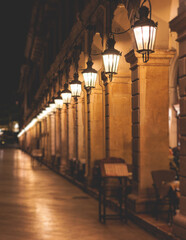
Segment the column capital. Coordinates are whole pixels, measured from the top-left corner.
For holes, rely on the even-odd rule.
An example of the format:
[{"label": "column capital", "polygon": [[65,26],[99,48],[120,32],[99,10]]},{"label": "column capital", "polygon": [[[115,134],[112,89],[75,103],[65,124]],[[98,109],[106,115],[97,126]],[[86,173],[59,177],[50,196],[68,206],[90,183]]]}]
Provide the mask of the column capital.
[{"label": "column capital", "polygon": [[132,69],[138,66],[168,66],[170,65],[170,61],[174,56],[176,53],[176,51],[174,50],[168,50],[160,49],[156,49],[154,53],[150,54],[149,59],[150,60],[146,63],[143,62],[142,56],[143,55],[138,53],[133,50],[132,50],[128,53],[125,56],[126,61],[131,64],[131,69]]},{"label": "column capital", "polygon": [[132,65],[137,64],[138,60],[135,54],[134,48],[133,50],[132,50],[125,55],[125,57],[126,61]]}]

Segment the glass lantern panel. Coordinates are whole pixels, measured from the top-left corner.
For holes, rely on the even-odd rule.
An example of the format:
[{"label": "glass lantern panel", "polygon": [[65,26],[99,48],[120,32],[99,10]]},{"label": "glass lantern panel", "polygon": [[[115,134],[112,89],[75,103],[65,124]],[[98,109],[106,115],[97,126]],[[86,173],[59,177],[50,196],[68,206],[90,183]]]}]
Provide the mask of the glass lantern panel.
[{"label": "glass lantern panel", "polygon": [[45,116],[46,118],[48,114],[48,110],[47,110],[44,112]]},{"label": "glass lantern panel", "polygon": [[56,108],[62,108],[63,104],[63,100],[61,99],[56,99],[54,100],[55,102]]},{"label": "glass lantern panel", "polygon": [[72,96],[75,97],[79,97],[81,94],[81,84],[71,84],[70,86],[71,88]]},{"label": "glass lantern panel", "polygon": [[51,113],[54,112],[56,112],[56,105],[54,103],[54,105],[51,109]]},{"label": "glass lantern panel", "polygon": [[106,74],[107,73],[117,73],[118,69],[119,59],[120,59],[120,55],[110,54],[108,55],[103,55],[103,60]]},{"label": "glass lantern panel", "polygon": [[40,113],[38,117],[39,120],[42,120],[44,116],[43,113]]},{"label": "glass lantern panel", "polygon": [[156,32],[156,27],[150,26],[144,26],[140,27],[135,27],[134,29],[134,33],[137,46],[137,50],[140,51],[144,51],[148,50],[153,51],[154,47]]},{"label": "glass lantern panel", "polygon": [[63,101],[63,103],[66,104],[70,104],[71,100],[71,95],[73,94],[69,93],[63,93],[61,94]]},{"label": "glass lantern panel", "polygon": [[46,109],[46,115],[50,114],[51,110],[50,106],[49,108],[48,106]]},{"label": "glass lantern panel", "polygon": [[89,72],[91,73],[83,73],[84,80],[85,84],[85,87],[91,87],[91,88],[95,87],[97,77],[97,73]]},{"label": "glass lantern panel", "polygon": [[50,103],[50,108],[53,109],[56,107],[55,103]]}]

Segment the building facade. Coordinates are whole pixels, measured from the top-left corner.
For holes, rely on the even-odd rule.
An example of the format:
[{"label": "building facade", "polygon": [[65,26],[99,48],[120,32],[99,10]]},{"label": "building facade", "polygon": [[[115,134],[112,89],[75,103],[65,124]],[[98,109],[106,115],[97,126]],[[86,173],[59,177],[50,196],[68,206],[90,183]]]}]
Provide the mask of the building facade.
[{"label": "building facade", "polygon": [[[33,7],[32,14],[25,51],[25,64],[22,65],[19,92],[21,107],[21,122],[22,130],[19,135],[20,148],[30,153],[35,149],[42,149],[45,163],[61,171],[68,171],[73,163],[77,172],[80,165],[85,167],[84,176],[90,185],[95,179],[95,167],[98,160],[110,157],[123,158],[132,170],[132,192],[129,197],[131,210],[138,212],[146,211],[146,202],[153,199],[152,177],[151,170],[169,169],[169,147],[180,147],[180,170],[181,190],[180,213],[176,215],[174,222],[174,233],[186,239],[186,178],[186,122],[185,118],[186,112],[185,88],[186,84],[186,62],[185,58],[186,42],[186,4],[184,0],[151,0],[152,18],[158,25],[155,47],[155,52],[149,55],[149,62],[144,62],[141,54],[137,52],[133,32],[131,28],[140,6],[140,1],[74,0],[67,1],[57,0],[35,0]],[[62,109],[58,108],[41,118],[37,118],[40,113],[52,99],[64,89],[64,84],[73,80],[75,71],[79,75],[79,79],[82,83],[82,91],[80,97],[72,99],[70,104],[63,104]],[[107,36],[112,32],[116,41],[115,48],[122,53],[119,64],[118,73],[113,75],[111,80],[109,75],[104,73],[102,54],[106,48]],[[94,64],[93,68],[97,71],[96,87],[88,91],[84,88],[84,81],[82,72],[85,68],[90,54]],[[180,114],[178,110],[177,106],[180,106]]]}]

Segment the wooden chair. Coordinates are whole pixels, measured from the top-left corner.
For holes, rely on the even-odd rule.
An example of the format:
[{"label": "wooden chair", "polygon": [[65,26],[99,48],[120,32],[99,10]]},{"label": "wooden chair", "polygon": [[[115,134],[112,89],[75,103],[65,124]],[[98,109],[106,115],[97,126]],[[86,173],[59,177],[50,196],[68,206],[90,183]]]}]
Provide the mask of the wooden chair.
[{"label": "wooden chair", "polygon": [[171,196],[171,191],[169,183],[175,180],[176,175],[175,171],[171,170],[155,170],[151,172],[151,173],[153,181],[153,185],[155,190],[156,199],[155,208],[155,215],[157,220],[158,220],[159,214],[159,209],[161,205],[166,205],[167,203],[169,207],[168,210],[168,222],[171,223],[172,223],[173,214],[174,210],[173,207],[174,205],[173,200]]}]

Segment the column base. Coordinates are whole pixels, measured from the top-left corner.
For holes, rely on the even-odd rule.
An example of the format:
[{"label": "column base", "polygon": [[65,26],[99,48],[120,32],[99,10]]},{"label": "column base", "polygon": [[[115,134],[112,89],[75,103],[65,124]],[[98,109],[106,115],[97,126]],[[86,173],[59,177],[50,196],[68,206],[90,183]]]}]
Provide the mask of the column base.
[{"label": "column base", "polygon": [[54,166],[55,166],[55,159],[56,161],[55,155],[51,155],[51,165]]},{"label": "column base", "polygon": [[173,234],[178,237],[184,240],[186,240],[186,216],[183,215],[179,213],[174,217],[173,222]]}]

